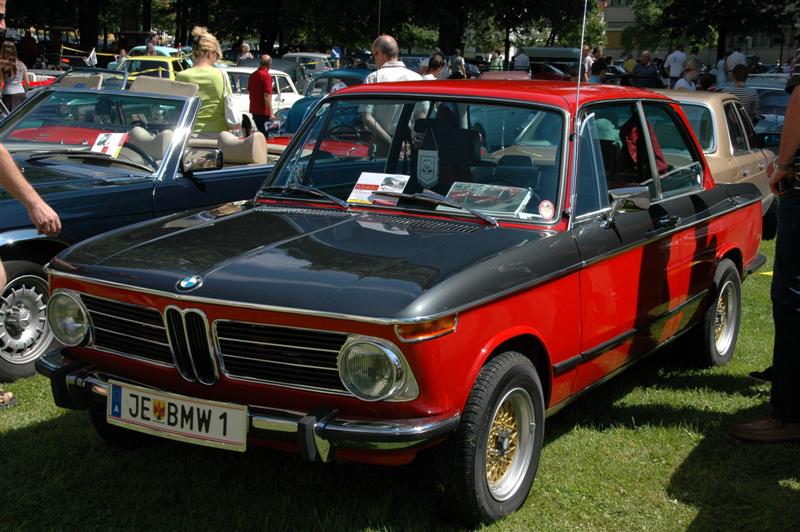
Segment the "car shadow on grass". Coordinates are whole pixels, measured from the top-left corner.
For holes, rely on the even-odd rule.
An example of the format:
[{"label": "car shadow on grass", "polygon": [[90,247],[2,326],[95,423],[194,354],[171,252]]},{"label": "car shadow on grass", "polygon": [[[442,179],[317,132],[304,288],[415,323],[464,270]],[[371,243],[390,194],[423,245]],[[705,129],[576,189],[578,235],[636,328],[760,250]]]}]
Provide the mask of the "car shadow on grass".
[{"label": "car shadow on grass", "polygon": [[383,467],[352,464],[315,464],[304,462],[294,455],[255,447],[246,455],[159,440],[131,452],[109,447],[96,435],[84,411],[64,411],[55,418],[5,433],[0,440],[0,482],[12,496],[0,504],[0,530],[57,529],[79,525],[87,529],[220,530],[451,530],[436,504],[430,475],[417,464],[401,467]]},{"label": "car shadow on grass", "polygon": [[[578,426],[591,427],[594,431],[620,428],[635,429],[649,426],[680,427],[699,435],[698,442],[670,477],[666,492],[669,498],[696,509],[697,513],[689,526],[688,530],[800,530],[800,443],[750,444],[739,441],[729,433],[735,424],[763,418],[769,414],[769,387],[742,376],[723,373],[719,370],[696,370],[685,356],[666,348],[548,420],[546,445]],[[748,405],[756,402],[761,404],[733,411],[721,411],[712,405],[675,405],[646,401],[629,400],[628,395],[640,388],[645,388],[645,396],[656,389],[691,393],[699,391],[738,395],[748,398]]]}]

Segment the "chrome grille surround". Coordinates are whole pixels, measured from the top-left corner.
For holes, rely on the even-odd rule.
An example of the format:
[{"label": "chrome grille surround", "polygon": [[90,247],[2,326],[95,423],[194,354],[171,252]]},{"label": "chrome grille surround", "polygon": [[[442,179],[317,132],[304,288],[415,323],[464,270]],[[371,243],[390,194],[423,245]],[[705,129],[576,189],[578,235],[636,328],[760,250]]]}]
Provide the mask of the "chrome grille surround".
[{"label": "chrome grille surround", "polygon": [[[164,326],[169,342],[175,366],[181,376],[188,381],[211,385],[215,384],[219,377],[219,369],[217,363],[206,315],[202,311],[192,308],[184,309],[170,304],[165,309],[163,314]],[[186,319],[194,319],[193,324],[188,323]],[[200,320],[198,329],[196,320]]]},{"label": "chrome grille surround", "polygon": [[160,312],[154,308],[122,302],[87,294],[80,294],[80,298],[88,312],[91,323],[91,337],[86,346],[114,354],[168,367],[174,366],[169,343]]},{"label": "chrome grille surround", "polygon": [[214,320],[213,327],[216,349],[219,354],[222,373],[229,379],[269,384],[283,387],[350,396],[339,377],[337,361],[340,350],[348,337],[348,333],[232,320]]}]

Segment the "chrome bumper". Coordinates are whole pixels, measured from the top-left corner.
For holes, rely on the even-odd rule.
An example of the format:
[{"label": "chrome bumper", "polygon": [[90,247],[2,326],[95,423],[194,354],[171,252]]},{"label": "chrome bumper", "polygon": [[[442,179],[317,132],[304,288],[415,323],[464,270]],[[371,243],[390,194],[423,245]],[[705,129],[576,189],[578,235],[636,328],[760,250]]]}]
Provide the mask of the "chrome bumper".
[{"label": "chrome bumper", "polygon": [[[305,415],[287,411],[248,407],[249,436],[266,440],[292,441],[297,443],[302,457],[311,461],[328,461],[331,457],[331,450],[339,448],[384,451],[411,449],[421,446],[430,441],[444,437],[456,429],[460,421],[460,415],[442,418],[422,418],[398,420],[370,421],[340,419],[336,410],[318,415]],[[37,372],[50,379],[56,405],[64,408],[81,409],[88,407],[90,401],[104,401],[108,394],[108,378],[113,377],[95,371],[90,364],[81,362],[66,364],[60,352],[51,352],[36,361]]]}]

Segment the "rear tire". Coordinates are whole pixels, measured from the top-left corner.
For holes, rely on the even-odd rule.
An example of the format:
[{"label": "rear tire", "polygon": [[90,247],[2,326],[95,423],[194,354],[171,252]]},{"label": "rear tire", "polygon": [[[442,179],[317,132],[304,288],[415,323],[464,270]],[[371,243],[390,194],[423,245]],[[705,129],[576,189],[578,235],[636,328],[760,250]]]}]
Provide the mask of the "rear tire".
[{"label": "rear tire", "polygon": [[530,360],[518,352],[508,351],[493,358],[483,367],[468,398],[457,433],[439,449],[437,482],[442,501],[451,516],[469,526],[495,521],[519,509],[526,500],[538,467],[544,436],[544,401],[541,383],[536,370]]},{"label": "rear tire", "polygon": [[49,296],[47,278],[42,265],[27,261],[14,260],[2,263],[6,273],[7,282],[0,295],[0,381],[10,381],[33,375],[35,371],[34,362],[48,351],[54,339],[46,320],[46,306]]},{"label": "rear tire", "polygon": [[723,259],[718,265],[714,275],[713,290],[713,296],[709,301],[709,305],[695,334],[696,343],[699,344],[699,364],[708,367],[726,365],[731,359],[734,352],[739,330],[741,314],[741,282],[739,273],[735,264],[730,259]]}]

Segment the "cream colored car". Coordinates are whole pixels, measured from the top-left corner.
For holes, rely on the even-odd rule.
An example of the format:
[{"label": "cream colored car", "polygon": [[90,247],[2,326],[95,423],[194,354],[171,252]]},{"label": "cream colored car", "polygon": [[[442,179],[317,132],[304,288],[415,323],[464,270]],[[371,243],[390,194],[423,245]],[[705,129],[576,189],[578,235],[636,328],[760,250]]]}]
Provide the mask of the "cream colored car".
[{"label": "cream colored car", "polygon": [[695,91],[659,91],[676,100],[684,111],[704,152],[715,181],[719,183],[732,183],[747,182],[755,184],[762,192],[763,232],[762,239],[773,239],[777,228],[777,205],[774,201],[775,197],[769,189],[767,175],[767,166],[777,157],[771,150],[758,148],[754,142],[755,132],[753,124],[737,98],[730,93]]}]

